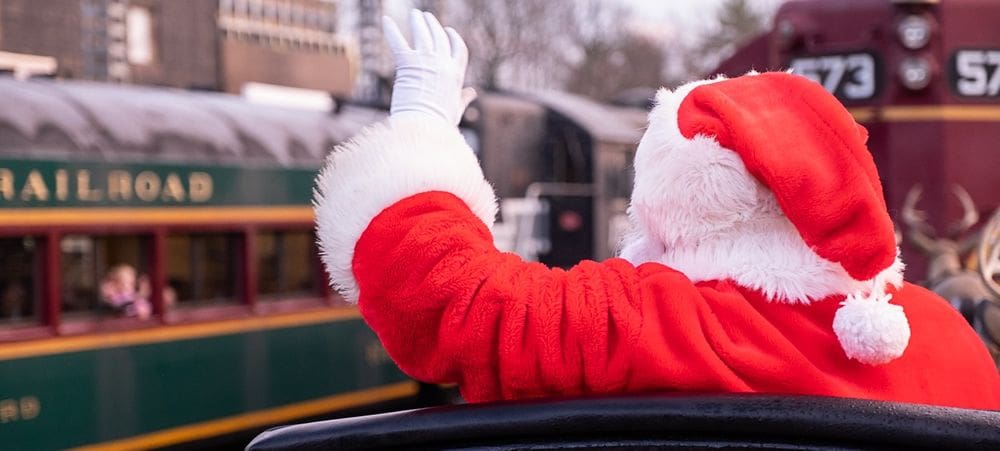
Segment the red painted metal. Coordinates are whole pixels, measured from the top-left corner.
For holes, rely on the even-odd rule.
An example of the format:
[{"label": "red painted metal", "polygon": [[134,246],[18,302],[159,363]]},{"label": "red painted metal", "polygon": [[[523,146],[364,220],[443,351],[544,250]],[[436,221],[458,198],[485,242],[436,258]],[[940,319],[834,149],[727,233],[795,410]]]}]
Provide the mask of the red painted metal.
[{"label": "red painted metal", "polygon": [[317,309],[323,309],[329,307],[329,303],[324,298],[310,297],[300,297],[298,298],[289,298],[277,300],[271,300],[258,302],[254,307],[254,312],[260,315],[289,313]]},{"label": "red painted metal", "polygon": [[47,326],[41,326],[35,325],[33,326],[16,327],[18,326],[0,328],[0,343],[22,341],[50,338],[54,336],[53,329]]},{"label": "red painted metal", "polygon": [[44,270],[40,275],[43,281],[44,322],[55,335],[59,333],[61,307],[61,293],[60,288],[61,284],[60,263],[61,255],[59,246],[61,235],[58,231],[48,231],[43,241],[43,262]]},{"label": "red painted metal", "polygon": [[165,321],[165,314],[166,308],[163,294],[166,286],[166,270],[165,266],[166,256],[166,248],[167,228],[160,227],[155,230],[152,236],[150,245],[151,249],[150,254],[150,261],[148,265],[150,277],[151,291],[151,297],[150,301],[153,308],[153,315],[161,322]]},{"label": "red painted metal", "polygon": [[162,323],[155,318],[143,319],[132,317],[110,317],[106,315],[94,314],[77,314],[62,318],[59,328],[59,336],[73,336],[85,334],[98,333],[116,332],[150,328],[162,325]]},{"label": "red painted metal", "polygon": [[[179,223],[162,223],[142,225],[119,225],[115,224],[83,225],[69,225],[55,224],[40,226],[6,226],[0,223],[0,236],[13,236],[44,235],[50,232],[58,232],[62,234],[86,234],[105,235],[144,234],[149,233],[158,228],[165,228],[171,233],[196,232],[207,232],[242,231],[248,224],[244,222],[233,222],[231,223],[197,224]],[[252,224],[257,227],[269,230],[311,230],[313,226],[312,222],[288,221],[263,224]]]},{"label": "red painted metal", "polygon": [[331,289],[329,282],[330,278],[322,263],[319,251],[318,243],[314,239],[312,257],[312,262],[314,270],[314,277],[316,277],[318,294],[332,304],[335,300],[332,298],[335,296],[339,297],[340,296]]},{"label": "red painted metal", "polygon": [[243,244],[241,251],[238,254],[237,263],[241,269],[242,277],[242,289],[243,303],[252,308],[257,302],[258,271],[257,258],[257,228],[251,224],[243,228],[242,240]]},{"label": "red painted metal", "polygon": [[165,320],[167,324],[216,321],[221,320],[247,318],[254,315],[253,310],[247,306],[242,304],[218,304],[214,305],[207,305],[186,307],[186,306],[177,307],[165,313]]}]

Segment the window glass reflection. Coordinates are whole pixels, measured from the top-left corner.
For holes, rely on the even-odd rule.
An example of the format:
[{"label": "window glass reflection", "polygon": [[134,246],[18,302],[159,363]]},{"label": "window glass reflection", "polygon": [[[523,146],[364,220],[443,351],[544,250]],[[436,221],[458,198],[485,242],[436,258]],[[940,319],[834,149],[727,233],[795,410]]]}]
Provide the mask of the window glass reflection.
[{"label": "window glass reflection", "polygon": [[10,237],[0,239],[0,325],[38,323],[40,311],[41,285],[38,277],[40,266],[37,248],[37,240],[33,237]]},{"label": "window glass reflection", "polygon": [[257,244],[258,292],[262,301],[293,297],[316,295],[318,288],[315,266],[315,237],[310,231],[271,231],[257,234]]},{"label": "window glass reflection", "polygon": [[[166,260],[167,290],[176,300],[176,305],[180,307],[208,304],[238,303],[237,291],[239,268],[237,257],[241,242],[238,235],[225,233],[213,234],[180,234],[168,236],[166,246]],[[172,301],[165,296],[166,301]]]}]

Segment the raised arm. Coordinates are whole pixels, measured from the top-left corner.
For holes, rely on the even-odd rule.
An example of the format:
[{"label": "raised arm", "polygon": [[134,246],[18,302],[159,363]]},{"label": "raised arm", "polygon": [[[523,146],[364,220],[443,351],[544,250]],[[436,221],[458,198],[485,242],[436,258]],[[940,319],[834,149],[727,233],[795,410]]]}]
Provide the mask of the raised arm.
[{"label": "raised arm", "polygon": [[443,29],[434,16],[414,10],[409,16],[415,44],[410,46],[391,19],[384,18],[385,34],[396,63],[396,73],[389,120],[370,126],[347,143],[334,149],[317,179],[315,199],[318,234],[324,263],[335,287],[350,300],[357,301],[358,293],[351,266],[355,244],[372,219],[382,210],[411,195],[434,190],[449,192],[459,197],[489,229],[494,222],[497,206],[493,189],[484,179],[476,157],[466,144],[457,128],[462,113],[475,94],[471,89],[463,90],[464,74],[468,56],[465,44],[453,29]]},{"label": "raised arm", "polygon": [[[726,335],[725,328],[694,285],[680,273],[654,263],[637,268],[625,261],[585,262],[567,271],[522,261],[518,256],[496,250],[490,230],[497,210],[494,192],[484,179],[476,158],[455,127],[466,101],[455,73],[464,73],[464,45],[456,33],[442,29],[432,16],[416,13],[411,16],[415,45],[411,49],[390,21],[385,28],[399,68],[390,119],[369,129],[332,153],[317,182],[316,212],[323,259],[335,285],[351,301],[358,301],[360,310],[399,367],[415,378],[435,382],[458,382],[468,401],[673,388],[744,390],[748,389],[716,352],[707,335]],[[406,86],[416,78],[427,87]]]}]

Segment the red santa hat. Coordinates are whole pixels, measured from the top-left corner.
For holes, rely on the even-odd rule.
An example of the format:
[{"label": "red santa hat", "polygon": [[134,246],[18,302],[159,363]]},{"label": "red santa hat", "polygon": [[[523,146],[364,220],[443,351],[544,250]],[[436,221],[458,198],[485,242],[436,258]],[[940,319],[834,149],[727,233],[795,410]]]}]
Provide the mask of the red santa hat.
[{"label": "red santa hat", "polygon": [[[902,278],[893,225],[888,215],[875,165],[866,146],[867,133],[838,101],[815,82],[790,73],[766,73],[693,84],[658,96],[659,103],[636,157],[636,187],[630,216],[644,230],[639,251],[626,248],[625,253],[674,265],[694,279],[727,278],[762,291],[779,302],[806,303],[831,295],[847,296],[831,325],[848,357],[870,364],[887,363],[903,354],[909,339],[909,326],[901,307],[889,303],[888,285],[900,285]],[[664,175],[674,180],[652,182],[656,170],[679,165],[682,171]],[[759,255],[755,261],[740,260],[739,251]],[[684,189],[698,191],[684,198],[674,197]],[[740,269],[759,261],[764,269]],[[733,234],[753,235],[751,244]],[[775,242],[776,251],[761,249]],[[723,269],[709,269],[714,263]]]}]

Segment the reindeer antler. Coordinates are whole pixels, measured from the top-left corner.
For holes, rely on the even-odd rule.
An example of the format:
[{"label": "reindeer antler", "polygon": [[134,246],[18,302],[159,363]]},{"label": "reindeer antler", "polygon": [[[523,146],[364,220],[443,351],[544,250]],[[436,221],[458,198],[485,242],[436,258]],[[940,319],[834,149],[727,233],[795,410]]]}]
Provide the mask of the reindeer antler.
[{"label": "reindeer antler", "polygon": [[923,211],[915,208],[922,194],[922,186],[916,183],[907,193],[902,210],[902,218],[905,224],[912,230],[917,230],[931,237],[936,234],[933,228],[927,222],[927,214]]},{"label": "reindeer antler", "polygon": [[957,239],[961,235],[966,232],[979,221],[979,215],[975,205],[970,195],[966,189],[957,183],[952,185],[952,191],[959,200],[963,208],[963,217],[949,227],[948,236],[953,239]]},{"label": "reindeer antler", "polygon": [[915,208],[922,194],[922,186],[918,183],[909,190],[903,204],[901,215],[903,221],[909,229],[907,236],[911,242],[925,252],[931,252],[936,241],[933,237],[937,234],[927,222],[927,217],[926,213]]}]

